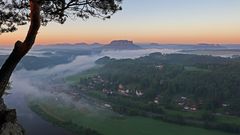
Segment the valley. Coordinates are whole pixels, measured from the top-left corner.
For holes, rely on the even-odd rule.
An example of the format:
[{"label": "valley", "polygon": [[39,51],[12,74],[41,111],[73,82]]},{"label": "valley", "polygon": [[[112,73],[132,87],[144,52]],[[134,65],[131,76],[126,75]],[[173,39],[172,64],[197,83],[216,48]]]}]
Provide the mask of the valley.
[{"label": "valley", "polygon": [[[234,104],[238,94],[234,93],[235,97],[230,98],[221,96],[222,92],[226,93],[226,90],[233,91],[235,86],[234,80],[235,76],[237,81],[239,71],[231,69],[232,65],[237,66],[239,62],[239,58],[226,58],[207,56],[176,54],[164,55],[160,53],[154,53],[147,56],[134,59],[128,59],[118,60],[106,57],[97,60],[95,67],[77,74],[66,77],[61,84],[53,89],[53,93],[62,92],[71,97],[71,103],[63,101],[62,96],[58,98],[46,98],[39,100],[33,99],[30,103],[30,108],[40,115],[44,118],[58,125],[66,128],[77,133],[93,132],[97,134],[102,134],[111,135],[114,131],[119,130],[119,134],[141,134],[146,135],[159,133],[170,134],[174,134],[178,132],[189,134],[196,132],[200,134],[233,134],[239,132],[240,119],[238,116],[239,109],[232,106],[239,106]],[[230,81],[234,84],[227,90],[228,86],[221,82],[221,77],[225,78],[225,81]],[[210,82],[215,77],[219,78],[219,82]],[[202,85],[205,81],[209,82],[208,86]],[[214,90],[211,85],[214,85],[218,91]],[[150,128],[144,123],[151,123]],[[84,106],[78,105],[74,103],[84,104]],[[199,81],[200,77],[204,82]],[[205,92],[202,96],[201,91]],[[67,85],[66,89],[63,85]],[[143,130],[137,130],[139,128]]]}]

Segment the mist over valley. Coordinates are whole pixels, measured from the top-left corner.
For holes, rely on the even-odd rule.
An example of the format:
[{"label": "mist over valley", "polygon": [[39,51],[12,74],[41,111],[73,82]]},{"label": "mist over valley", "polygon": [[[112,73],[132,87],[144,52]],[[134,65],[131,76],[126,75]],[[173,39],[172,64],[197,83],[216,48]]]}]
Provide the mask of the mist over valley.
[{"label": "mist over valley", "polygon": [[[133,98],[138,102],[132,104],[142,104],[141,97],[144,102],[147,101],[157,105],[161,102],[159,93],[151,93],[148,98],[148,92],[141,90],[143,86],[152,91],[141,82],[138,84],[132,80],[128,81],[121,80],[120,75],[118,80],[110,80],[114,82],[109,86],[107,78],[101,78],[101,75],[106,76],[111,75],[118,76],[113,70],[121,70],[126,65],[133,74],[125,74],[122,70],[123,76],[130,77],[140,75],[144,72],[137,68],[138,67],[148,71],[144,65],[147,65],[162,68],[172,63],[176,64],[176,73],[180,75],[180,70],[178,64],[186,66],[184,70],[204,72],[212,69],[207,69],[193,66],[196,64],[191,60],[196,59],[201,63],[198,59],[208,59],[210,63],[220,64],[229,61],[234,61],[238,59],[237,56],[240,52],[236,49],[216,46],[216,47],[207,46],[195,47],[198,45],[193,45],[185,50],[183,46],[167,45],[135,45],[131,47],[133,43],[129,42],[123,47],[114,47],[117,45],[92,45],[64,45],[38,46],[33,49],[18,66],[11,78],[11,88],[4,97],[6,104],[11,108],[16,108],[19,121],[26,130],[26,134],[33,134],[37,135],[46,134],[58,134],[65,135],[92,132],[92,134],[112,134],[112,130],[104,130],[109,127],[111,122],[116,124],[116,129],[119,124],[124,123],[132,128],[134,134],[140,132],[135,129],[137,125],[129,124],[133,121],[139,121],[138,127],[144,126],[144,121],[153,121],[157,125],[174,124],[173,129],[180,130],[182,129],[173,123],[174,120],[168,119],[168,109],[161,110],[158,105],[153,111],[143,107],[143,112],[138,111],[138,105],[135,105],[136,109],[131,112],[126,112],[121,110],[121,105],[114,102],[119,100],[111,96],[111,93],[117,97],[122,98],[119,102],[123,102],[122,105],[127,100],[130,106]],[[5,59],[10,50],[6,48],[0,51],[1,63]],[[191,130],[218,134],[215,130],[203,131],[197,125]],[[148,128],[153,132],[144,132],[144,134],[153,134],[161,132],[153,127]],[[173,95],[173,98],[191,98],[185,94],[177,93],[181,95]],[[122,87],[127,87],[131,90],[117,90],[121,93],[109,89],[115,88],[119,89]],[[132,65],[128,65],[128,61],[136,61],[136,68]],[[98,86],[96,81],[103,81],[106,86]],[[118,64],[118,60],[123,67],[114,68],[114,64]],[[125,126],[123,132],[118,134],[126,134],[128,130]],[[106,98],[101,92],[110,94],[110,97]],[[104,121],[106,121],[104,129],[99,124]],[[66,114],[56,111],[64,109]],[[98,121],[95,126],[90,121]],[[84,121],[75,125],[77,120]],[[168,72],[171,73],[173,69],[169,67]],[[95,79],[95,83],[87,82]],[[192,120],[187,117],[185,121]],[[120,41],[115,41],[121,46]],[[67,112],[72,112],[71,117]],[[182,104],[187,101],[178,102]],[[220,104],[229,105],[224,102]],[[162,71],[164,76],[166,71]],[[167,99],[162,99],[164,103]],[[163,120],[153,120],[155,118]],[[40,130],[42,129],[52,129],[50,130]],[[81,80],[86,82],[82,84]],[[97,88],[101,91],[99,94]],[[196,107],[191,109],[200,109]],[[229,133],[220,133],[224,135]],[[216,129],[219,127],[211,127]],[[159,86],[152,86],[157,88]],[[163,116],[162,111],[165,112]],[[164,123],[169,121],[171,123]],[[138,65],[142,63],[142,66]],[[105,67],[107,72],[105,73]],[[236,133],[231,131],[230,133]]]}]

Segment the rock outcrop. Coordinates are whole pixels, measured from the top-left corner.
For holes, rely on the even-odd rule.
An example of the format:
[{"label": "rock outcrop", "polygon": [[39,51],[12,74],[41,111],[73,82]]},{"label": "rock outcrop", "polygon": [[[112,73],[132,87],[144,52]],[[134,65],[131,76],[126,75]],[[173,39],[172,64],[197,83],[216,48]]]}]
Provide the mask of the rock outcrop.
[{"label": "rock outcrop", "polygon": [[14,109],[8,109],[4,103],[3,99],[0,98],[0,135],[24,135],[24,130],[21,125],[17,123],[17,119],[16,110]]},{"label": "rock outcrop", "polygon": [[141,49],[141,47],[137,45],[134,44],[133,41],[123,40],[115,40],[113,41],[109,44],[102,47],[103,50],[136,50]]}]

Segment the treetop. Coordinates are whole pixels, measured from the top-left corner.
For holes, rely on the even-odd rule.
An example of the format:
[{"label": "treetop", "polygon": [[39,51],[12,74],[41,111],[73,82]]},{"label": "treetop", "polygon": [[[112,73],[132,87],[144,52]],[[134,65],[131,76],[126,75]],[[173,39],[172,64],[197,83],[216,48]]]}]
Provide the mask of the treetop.
[{"label": "treetop", "polygon": [[122,1],[123,0],[0,0],[0,33],[12,32],[17,30],[17,26],[27,24],[30,20],[30,1],[37,1],[41,8],[41,21],[42,25],[46,25],[50,22],[52,21],[57,22],[63,24],[67,19],[68,18],[77,18],[88,19],[90,16],[105,19],[110,18],[111,15],[115,13],[119,10],[121,10],[121,6],[120,5]]}]

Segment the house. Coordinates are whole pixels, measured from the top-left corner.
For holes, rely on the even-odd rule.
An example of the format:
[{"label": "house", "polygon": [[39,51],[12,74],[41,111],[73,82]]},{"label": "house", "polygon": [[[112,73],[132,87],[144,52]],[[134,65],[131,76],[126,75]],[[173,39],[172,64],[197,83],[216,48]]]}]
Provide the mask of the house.
[{"label": "house", "polygon": [[183,100],[187,100],[187,97],[182,96],[181,99]]},{"label": "house", "polygon": [[111,108],[111,105],[109,104],[104,104],[104,107],[109,108]]},{"label": "house", "polygon": [[136,95],[138,96],[142,96],[144,94],[140,91],[136,90]]},{"label": "house", "polygon": [[187,105],[186,107],[185,105],[184,110],[189,110],[190,109]]},{"label": "house", "polygon": [[154,103],[159,104],[159,101],[155,99],[154,102]]},{"label": "house", "polygon": [[119,84],[118,89],[119,91],[123,91],[124,90],[124,86],[121,84]]},{"label": "house", "polygon": [[159,69],[161,69],[159,70],[163,69],[164,66],[163,65],[159,65],[155,67]]},{"label": "house", "polygon": [[195,107],[191,107],[190,110],[193,111],[197,111],[197,108]]},{"label": "house", "polygon": [[222,107],[227,107],[231,105],[228,104],[222,104]]}]

